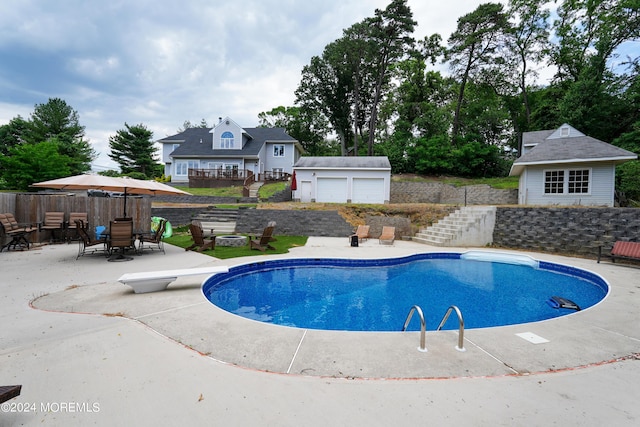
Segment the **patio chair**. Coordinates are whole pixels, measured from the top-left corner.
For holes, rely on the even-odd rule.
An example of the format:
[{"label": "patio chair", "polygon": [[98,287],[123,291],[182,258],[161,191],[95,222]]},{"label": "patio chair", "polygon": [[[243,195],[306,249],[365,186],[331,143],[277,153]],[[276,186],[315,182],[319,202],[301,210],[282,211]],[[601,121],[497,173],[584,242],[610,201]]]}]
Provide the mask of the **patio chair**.
[{"label": "patio chair", "polygon": [[135,250],[133,228],[133,220],[125,220],[123,221],[115,220],[110,222],[109,236],[107,240],[107,246],[110,254],[112,254],[115,248],[119,249],[118,254],[108,260],[113,261],[128,261],[132,259],[131,257],[126,257],[125,254],[126,250],[131,249]]},{"label": "patio chair", "polygon": [[202,228],[197,224],[191,223],[189,226],[190,232],[193,240],[193,244],[184,250],[197,250],[198,252],[202,252],[207,249],[215,250],[215,242],[216,238],[215,234],[211,239],[205,239],[203,233]]},{"label": "patio chair", "polygon": [[361,243],[365,240],[366,240],[370,237],[369,233],[370,227],[369,225],[359,225],[356,230],[349,238],[351,240],[353,236],[357,236],[359,244],[360,243]]},{"label": "patio chair", "polygon": [[12,213],[0,214],[0,222],[3,228],[5,236],[11,240],[0,248],[0,253],[4,248],[11,249],[12,246],[14,249],[18,246],[22,247],[25,246],[29,249],[30,245],[29,239],[31,234],[37,230],[37,228],[30,225],[19,224]]},{"label": "patio chair", "polygon": [[157,249],[165,253],[163,241],[163,236],[165,231],[167,219],[161,219],[155,232],[147,234],[141,234],[138,236],[139,240],[139,252],[142,252],[145,247],[145,243],[147,243],[149,249],[153,251],[155,249],[152,245],[157,245]]},{"label": "patio chair", "polygon": [[91,254],[99,252],[103,252],[104,256],[109,255],[106,238],[96,239],[93,238],[88,231],[88,226],[81,220],[75,220],[75,228],[79,237],[79,246],[78,253],[76,260],[81,256],[87,254]]},{"label": "patio chair", "polygon": [[80,220],[84,226],[88,229],[89,226],[88,221],[88,214],[85,212],[71,212],[69,215],[69,220],[65,232],[65,240],[78,239],[80,234],[78,234],[76,220]]},{"label": "patio chair", "polygon": [[65,222],[64,218],[65,212],[45,212],[44,220],[39,224],[39,232],[48,231],[51,233],[50,237],[50,241],[54,241],[56,231],[58,231],[61,239],[63,238],[64,226]]},{"label": "patio chair", "polygon": [[389,226],[383,226],[382,232],[379,238],[379,243],[382,244],[393,244],[393,243],[395,239],[395,227]]},{"label": "patio chair", "polygon": [[262,235],[257,237],[256,239],[249,239],[250,249],[256,249],[264,252],[267,249],[275,250],[275,248],[268,243],[272,241],[272,235],[274,230],[274,226],[267,226],[263,231]]}]

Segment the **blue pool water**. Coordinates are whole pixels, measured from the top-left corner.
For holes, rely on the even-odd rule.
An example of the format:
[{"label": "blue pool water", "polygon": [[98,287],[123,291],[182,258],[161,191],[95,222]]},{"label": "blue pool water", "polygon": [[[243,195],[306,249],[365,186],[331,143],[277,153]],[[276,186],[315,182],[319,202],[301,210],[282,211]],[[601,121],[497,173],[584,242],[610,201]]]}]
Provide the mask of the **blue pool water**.
[{"label": "blue pool water", "polygon": [[[550,296],[559,296],[573,301],[583,310],[596,304],[605,297],[609,289],[607,283],[599,276],[590,272],[567,266],[538,261],[532,264],[463,259],[465,254],[449,253],[428,253],[401,258],[370,260],[327,259],[290,259],[252,263],[230,268],[229,272],[212,276],[203,283],[203,293],[210,302],[227,311],[250,319],[281,325],[313,329],[364,331],[397,331],[401,329],[411,306],[421,306],[429,330],[435,330],[450,305],[456,305],[464,316],[465,328],[481,328],[539,321],[573,313],[575,310],[551,308]],[[458,327],[457,319],[452,315],[443,329],[454,329]],[[414,315],[408,330],[419,330],[420,321]]]}]

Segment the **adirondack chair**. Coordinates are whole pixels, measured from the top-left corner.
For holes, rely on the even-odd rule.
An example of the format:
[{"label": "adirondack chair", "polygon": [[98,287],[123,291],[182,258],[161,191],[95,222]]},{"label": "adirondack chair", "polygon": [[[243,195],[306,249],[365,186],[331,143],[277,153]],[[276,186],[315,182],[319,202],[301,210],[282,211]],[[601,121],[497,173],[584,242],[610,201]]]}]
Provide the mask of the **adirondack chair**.
[{"label": "adirondack chair", "polygon": [[254,241],[254,239],[249,239],[250,248],[259,250],[264,252],[267,249],[275,250],[275,248],[268,243],[272,241],[272,235],[274,230],[274,226],[267,226],[263,231],[262,235],[257,237]]},{"label": "adirondack chair", "polygon": [[215,243],[216,235],[212,236],[211,239],[205,239],[203,233],[202,228],[197,224],[193,223],[189,225],[190,232],[193,240],[193,244],[184,250],[197,250],[198,252],[202,252],[207,249],[215,250]]}]

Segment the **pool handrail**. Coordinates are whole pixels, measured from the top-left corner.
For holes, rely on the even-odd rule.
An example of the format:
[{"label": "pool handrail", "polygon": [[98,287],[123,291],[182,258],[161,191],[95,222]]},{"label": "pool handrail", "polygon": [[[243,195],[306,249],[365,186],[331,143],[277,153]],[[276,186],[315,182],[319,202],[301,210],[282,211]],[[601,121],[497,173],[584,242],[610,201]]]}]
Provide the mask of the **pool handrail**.
[{"label": "pool handrail", "polygon": [[421,325],[420,338],[420,345],[418,348],[419,351],[424,352],[428,351],[425,344],[426,338],[426,322],[422,310],[418,305],[414,305],[410,310],[406,319],[403,327],[402,332],[406,331],[414,312],[417,311],[420,318]]},{"label": "pool handrail", "polygon": [[464,321],[461,312],[457,306],[451,305],[447,310],[437,329],[435,330],[439,331],[444,325],[448,319],[452,311],[456,312],[459,321],[458,344],[455,349],[462,352],[467,351],[464,347]]}]

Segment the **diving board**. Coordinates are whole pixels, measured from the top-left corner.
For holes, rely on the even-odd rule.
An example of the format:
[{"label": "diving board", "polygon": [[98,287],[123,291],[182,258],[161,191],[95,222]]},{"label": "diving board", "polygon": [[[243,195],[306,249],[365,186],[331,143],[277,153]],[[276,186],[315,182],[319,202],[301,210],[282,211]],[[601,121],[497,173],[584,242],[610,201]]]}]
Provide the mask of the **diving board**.
[{"label": "diving board", "polygon": [[184,269],[167,270],[146,272],[130,273],[123,274],[118,281],[133,288],[134,293],[146,293],[160,291],[166,289],[168,285],[179,277],[197,275],[209,275],[228,272],[228,266],[216,266],[214,267],[208,267]]}]

